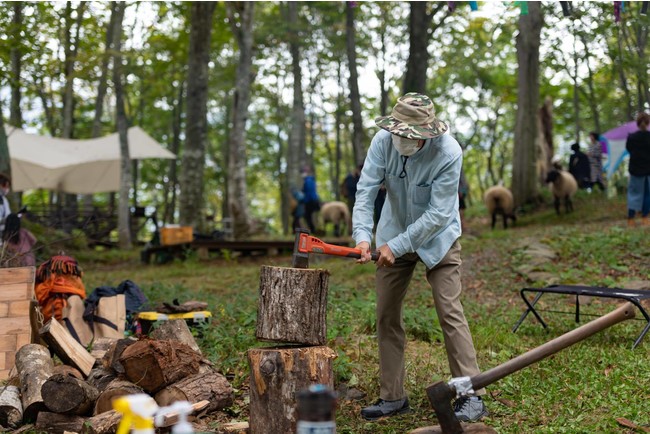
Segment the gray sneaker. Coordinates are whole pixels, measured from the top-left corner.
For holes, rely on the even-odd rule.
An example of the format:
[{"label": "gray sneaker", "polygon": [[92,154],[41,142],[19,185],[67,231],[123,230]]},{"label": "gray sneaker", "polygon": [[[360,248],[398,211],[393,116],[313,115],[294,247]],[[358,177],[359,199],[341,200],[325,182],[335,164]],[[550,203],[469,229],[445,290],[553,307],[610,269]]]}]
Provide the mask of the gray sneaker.
[{"label": "gray sneaker", "polygon": [[453,407],[455,414],[459,421],[466,422],[477,422],[484,416],[489,414],[481,398],[476,396],[469,397],[463,396],[458,399],[453,403]]},{"label": "gray sneaker", "polygon": [[376,420],[384,417],[388,417],[407,413],[411,411],[407,397],[399,400],[388,401],[381,399],[377,400],[374,404],[361,410],[362,417],[367,420]]}]

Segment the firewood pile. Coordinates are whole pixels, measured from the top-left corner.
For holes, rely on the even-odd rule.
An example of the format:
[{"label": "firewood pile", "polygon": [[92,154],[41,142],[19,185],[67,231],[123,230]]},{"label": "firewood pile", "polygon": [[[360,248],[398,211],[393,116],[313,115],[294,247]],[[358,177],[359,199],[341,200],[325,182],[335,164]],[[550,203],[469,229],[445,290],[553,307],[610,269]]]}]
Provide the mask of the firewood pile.
[{"label": "firewood pile", "polygon": [[[120,396],[145,393],[154,398],[159,407],[165,407],[177,401],[189,401],[192,405],[195,418],[226,408],[233,403],[233,387],[213,364],[203,357],[186,323],[182,320],[165,321],[147,337],[118,339],[100,338],[93,342],[90,352],[78,343],[58,321],[50,321],[38,332],[44,344],[33,343],[22,346],[16,354],[15,366],[9,379],[0,389],[0,432],[25,433],[29,432],[102,434],[115,433],[122,416],[112,408],[112,401]],[[171,426],[178,421],[178,415],[168,414],[160,426]]]}]

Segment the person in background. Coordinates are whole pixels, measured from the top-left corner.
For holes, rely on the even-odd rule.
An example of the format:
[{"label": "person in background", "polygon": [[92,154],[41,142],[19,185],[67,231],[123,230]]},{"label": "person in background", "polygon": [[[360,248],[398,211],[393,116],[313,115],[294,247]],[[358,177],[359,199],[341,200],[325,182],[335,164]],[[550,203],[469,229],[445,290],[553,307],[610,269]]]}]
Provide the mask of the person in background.
[{"label": "person in background", "polygon": [[292,198],[291,211],[293,219],[292,226],[294,232],[298,229],[302,227],[301,220],[305,215],[305,211],[304,196],[303,192],[296,188],[292,186],[291,191]]},{"label": "person in background", "polygon": [[[436,117],[433,103],[428,96],[417,93],[408,93],[399,98],[390,115],[378,118],[374,121],[381,129],[372,139],[357,186],[357,195],[353,215],[353,236],[361,253],[360,264],[371,261],[370,249],[373,225],[373,205],[382,183],[386,185],[386,199],[376,233],[376,244],[379,255],[376,265],[376,314],[379,355],[380,388],[379,399],[373,404],[361,410],[361,417],[371,421],[411,411],[404,384],[406,339],[402,313],[404,300],[417,264],[422,261],[426,268],[426,279],[430,285],[443,336],[452,377],[472,376],[480,373],[470,331],[460,300],[461,286],[461,247],[458,240],[461,234],[458,206],[458,186],[463,157],[460,145],[448,132],[449,127]],[[486,390],[480,389],[475,397],[460,397],[454,404],[455,414],[462,421],[477,421],[488,413],[481,398]]]},{"label": "person in background", "polygon": [[[2,234],[4,230],[6,218],[11,214],[11,211],[7,196],[9,194],[11,186],[11,179],[6,175],[0,172],[0,234]],[[0,246],[2,243],[0,240]]]},{"label": "person in background", "polygon": [[588,149],[587,155],[589,159],[590,167],[590,188],[594,188],[596,184],[600,187],[601,191],[605,191],[606,188],[603,181],[602,149],[603,146],[600,137],[600,133],[591,131],[589,134],[590,140],[590,145]]},{"label": "person in background", "polygon": [[35,266],[35,256],[32,250],[37,241],[34,235],[28,230],[21,227],[21,219],[17,214],[12,213],[7,216],[4,230],[2,234],[4,257],[3,262],[3,266],[12,267]]},{"label": "person in background", "polygon": [[347,175],[343,182],[342,189],[343,195],[346,199],[350,213],[352,213],[356,196],[357,186],[363,165],[359,165],[352,171]]},{"label": "person in background", "polygon": [[302,172],[302,175],[304,179],[303,184],[303,188],[305,211],[305,218],[308,226],[311,233],[315,233],[316,229],[313,219],[313,213],[320,210],[320,199],[317,192],[317,187],[315,177],[310,167],[305,165]]},{"label": "person in background", "polygon": [[636,120],[639,131],[633,133],[628,136],[626,143],[626,148],[630,155],[629,160],[629,172],[630,176],[628,188],[628,226],[635,226],[635,219],[636,211],[641,210],[641,226],[650,226],[649,216],[650,212],[650,131],[647,130],[650,123],[650,114],[643,112],[638,115]]},{"label": "person in background", "polygon": [[571,147],[572,153],[569,160],[569,172],[573,175],[581,189],[585,189],[591,186],[591,172],[589,157],[581,151],[579,143],[574,143]]}]

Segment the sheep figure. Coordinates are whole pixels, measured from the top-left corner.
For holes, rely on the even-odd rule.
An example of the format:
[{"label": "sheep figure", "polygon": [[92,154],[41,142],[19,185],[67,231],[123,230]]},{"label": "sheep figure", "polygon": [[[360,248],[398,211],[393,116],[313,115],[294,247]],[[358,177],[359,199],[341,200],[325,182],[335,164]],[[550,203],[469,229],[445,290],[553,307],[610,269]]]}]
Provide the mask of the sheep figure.
[{"label": "sheep figure", "polygon": [[554,169],[547,173],[546,183],[551,183],[551,191],[554,197],[554,203],[557,215],[560,215],[560,209],[561,199],[564,199],[566,213],[573,212],[573,206],[571,198],[576,192],[578,188],[575,178],[569,172]]},{"label": "sheep figure", "polygon": [[322,204],[320,212],[324,232],[326,232],[326,226],[329,222],[334,224],[334,235],[338,237],[347,230],[347,231],[351,231],[351,221],[350,212],[346,203],[339,201],[330,201]]},{"label": "sheep figure", "polygon": [[489,188],[484,195],[484,201],[488,210],[488,212],[492,218],[491,226],[493,230],[495,226],[498,214],[503,216],[503,226],[506,230],[508,226],[508,219],[512,219],[513,225],[516,221],[516,217],[514,213],[514,200],[511,191],[505,187],[498,185]]}]

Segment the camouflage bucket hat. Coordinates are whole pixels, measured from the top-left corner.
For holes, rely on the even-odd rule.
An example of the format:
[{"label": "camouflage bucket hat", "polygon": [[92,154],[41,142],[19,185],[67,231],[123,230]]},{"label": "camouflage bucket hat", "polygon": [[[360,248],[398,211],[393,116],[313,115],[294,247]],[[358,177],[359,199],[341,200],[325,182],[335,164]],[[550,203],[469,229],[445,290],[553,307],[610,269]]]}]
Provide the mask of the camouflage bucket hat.
[{"label": "camouflage bucket hat", "polygon": [[439,136],[443,134],[448,130],[448,126],[443,122],[436,118],[435,113],[434,106],[430,98],[425,95],[411,92],[399,98],[390,115],[377,118],[375,122],[377,126],[399,136],[410,139],[427,139]]}]

